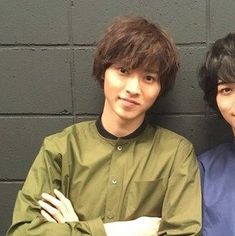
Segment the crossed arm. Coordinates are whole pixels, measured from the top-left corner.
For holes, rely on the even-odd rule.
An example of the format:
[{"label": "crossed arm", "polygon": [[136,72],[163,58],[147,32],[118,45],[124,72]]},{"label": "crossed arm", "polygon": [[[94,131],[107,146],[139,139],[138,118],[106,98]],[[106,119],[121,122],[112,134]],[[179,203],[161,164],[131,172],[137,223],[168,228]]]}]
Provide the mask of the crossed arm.
[{"label": "crossed arm", "polygon": [[[48,222],[57,223],[75,222],[79,222],[79,219],[74,210],[72,204],[69,199],[68,199],[59,191],[55,189],[54,192],[56,197],[46,193],[42,193],[42,199],[38,202],[41,208],[41,214]],[[109,223],[104,223],[104,228],[107,235],[108,236],[156,236],[160,223],[161,218],[155,217],[148,217],[144,216],[134,220],[128,221],[120,221]]]}]

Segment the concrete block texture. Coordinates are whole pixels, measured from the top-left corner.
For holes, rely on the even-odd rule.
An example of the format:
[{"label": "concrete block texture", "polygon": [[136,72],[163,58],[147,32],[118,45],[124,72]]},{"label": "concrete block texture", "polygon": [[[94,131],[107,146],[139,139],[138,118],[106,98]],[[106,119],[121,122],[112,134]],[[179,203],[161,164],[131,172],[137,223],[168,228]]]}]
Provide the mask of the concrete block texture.
[{"label": "concrete block texture", "polygon": [[36,156],[39,150],[45,136],[47,136],[59,132],[69,125],[73,124],[73,117],[11,117],[13,118],[5,117],[6,118],[0,117],[0,128],[1,132],[0,139],[1,146],[0,151],[0,180],[23,180],[26,176],[32,163]]},{"label": "concrete block texture", "polygon": [[223,37],[229,33],[230,32],[235,32],[235,1],[233,0],[219,1],[221,0],[210,0],[210,20],[209,24],[211,29],[210,36],[210,41],[214,42],[217,39]]},{"label": "concrete block texture", "polygon": [[114,17],[122,15],[137,15],[146,17],[156,23],[158,23],[169,31],[170,31],[177,43],[206,42],[206,24],[205,20],[206,16],[206,1],[194,0],[196,1],[182,0],[150,0],[146,1],[138,0],[126,0],[128,1],[118,0],[113,1],[107,0],[98,0],[100,1],[92,0],[89,1],[85,0],[78,1],[73,1],[72,17],[73,37],[75,44],[94,44],[97,40],[97,39]]},{"label": "concrete block texture", "polygon": [[0,113],[42,113],[65,114],[72,113],[71,89],[70,66],[70,54],[69,50],[60,49],[13,49],[9,50],[5,49],[0,50]]},{"label": "concrete block texture", "polygon": [[75,50],[74,53],[75,68],[74,93],[74,98],[75,110],[74,108],[76,114],[100,114],[102,110],[103,106],[103,90],[97,81],[92,77],[92,73],[93,59],[94,50],[90,49],[82,49],[80,50]]},{"label": "concrete block texture", "polygon": [[5,235],[11,223],[12,219],[12,215],[14,207],[15,201],[17,194],[17,192],[21,189],[23,184],[19,182],[11,182],[3,183],[5,182],[0,182],[0,190],[1,188],[0,195],[0,200],[1,198],[0,205],[1,212],[0,221],[0,235]]},{"label": "concrete block texture", "polygon": [[156,102],[150,112],[157,113],[197,113],[205,111],[205,107],[204,102],[202,98],[203,97],[202,92],[199,86],[198,70],[206,51],[206,47],[180,47],[179,50],[181,65],[179,72],[176,79],[175,85],[172,91],[169,92],[166,96],[161,98]]},{"label": "concrete block texture", "polygon": [[0,0],[0,44],[66,44],[69,42],[68,29],[68,0],[39,0],[35,1],[29,0],[20,0],[22,1],[14,0]]}]

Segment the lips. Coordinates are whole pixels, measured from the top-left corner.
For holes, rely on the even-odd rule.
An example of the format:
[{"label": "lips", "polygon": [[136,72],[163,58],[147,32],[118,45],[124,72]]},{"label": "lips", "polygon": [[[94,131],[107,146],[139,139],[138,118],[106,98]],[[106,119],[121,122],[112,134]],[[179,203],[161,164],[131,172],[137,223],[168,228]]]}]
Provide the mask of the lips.
[{"label": "lips", "polygon": [[127,98],[123,98],[119,97],[119,99],[127,103],[133,104],[136,105],[140,105],[140,103],[132,99]]}]

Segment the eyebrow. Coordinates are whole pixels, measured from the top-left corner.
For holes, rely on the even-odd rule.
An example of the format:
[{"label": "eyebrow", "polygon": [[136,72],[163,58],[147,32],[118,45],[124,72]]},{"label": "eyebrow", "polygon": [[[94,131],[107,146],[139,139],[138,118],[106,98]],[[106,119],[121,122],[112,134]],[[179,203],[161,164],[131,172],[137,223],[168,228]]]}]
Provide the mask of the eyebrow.
[{"label": "eyebrow", "polygon": [[217,87],[219,85],[228,84],[230,82],[220,81],[218,82],[217,83]]},{"label": "eyebrow", "polygon": [[223,81],[221,81],[216,84],[218,85],[225,84],[225,82]]},{"label": "eyebrow", "polygon": [[160,72],[156,71],[144,70],[144,73],[152,74],[157,76],[159,73]]}]

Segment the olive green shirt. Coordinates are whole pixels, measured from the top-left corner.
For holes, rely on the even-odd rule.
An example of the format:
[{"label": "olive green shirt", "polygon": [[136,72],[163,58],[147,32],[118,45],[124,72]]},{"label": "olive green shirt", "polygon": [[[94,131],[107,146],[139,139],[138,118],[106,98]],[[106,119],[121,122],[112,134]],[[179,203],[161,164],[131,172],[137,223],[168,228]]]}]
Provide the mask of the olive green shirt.
[{"label": "olive green shirt", "polygon": [[[22,190],[18,194],[15,206],[12,225],[7,235],[12,236],[33,236],[37,235],[48,236],[106,236],[103,223],[109,222],[131,220],[143,216],[162,217],[158,235],[200,235],[201,223],[201,199],[199,169],[191,143],[181,136],[160,127],[147,124],[129,137],[112,139],[93,121],[80,123],[69,127],[60,133],[45,138],[43,145],[30,170]],[[76,222],[60,224],[47,222],[40,214],[40,207],[37,201],[41,198],[41,193],[46,192],[52,194],[54,188],[60,189],[71,201],[80,221]]]}]

